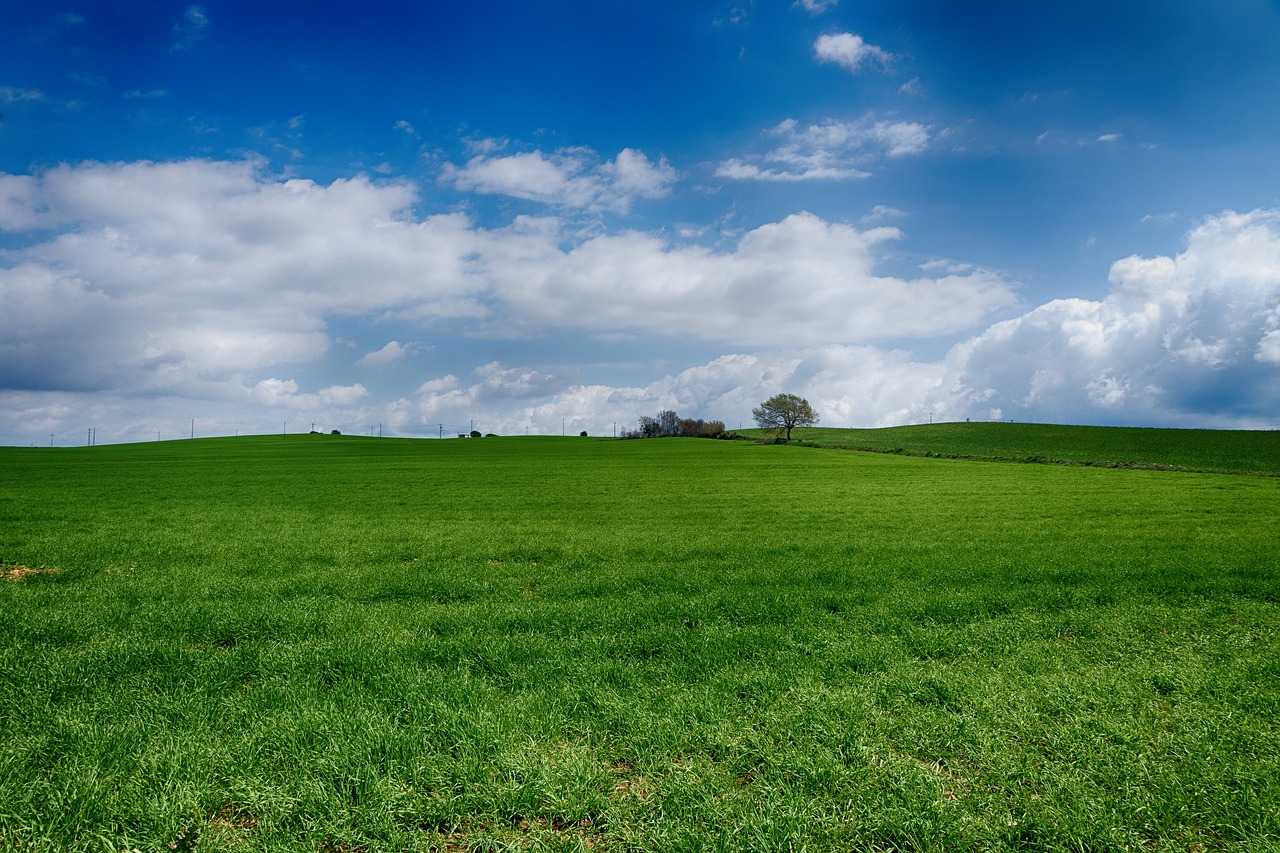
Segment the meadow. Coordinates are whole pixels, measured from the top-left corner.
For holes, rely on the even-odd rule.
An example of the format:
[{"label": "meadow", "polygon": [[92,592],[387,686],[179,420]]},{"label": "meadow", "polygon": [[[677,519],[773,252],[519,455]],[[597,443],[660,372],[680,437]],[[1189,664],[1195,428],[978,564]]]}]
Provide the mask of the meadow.
[{"label": "meadow", "polygon": [[[1080,465],[1016,465],[944,457],[1015,458],[1005,449],[1036,440],[1014,424],[1003,435],[883,436],[888,452],[866,453],[729,441],[520,437],[433,441],[308,435],[195,440],[73,449],[0,448],[0,850],[401,851],[552,850],[1187,851],[1280,849],[1280,478]],[[1200,435],[1162,431],[1132,462],[1223,470],[1273,471],[1276,433],[1220,434],[1238,448],[1205,465]],[[1064,460],[1088,443],[1075,429],[1022,455]],[[807,443],[849,444],[846,436],[805,430]]]}]

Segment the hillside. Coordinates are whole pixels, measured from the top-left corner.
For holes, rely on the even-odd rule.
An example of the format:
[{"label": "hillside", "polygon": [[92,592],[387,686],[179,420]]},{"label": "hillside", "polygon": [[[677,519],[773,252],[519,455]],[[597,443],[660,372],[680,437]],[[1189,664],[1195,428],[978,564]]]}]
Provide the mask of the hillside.
[{"label": "hillside", "polygon": [[[967,422],[871,429],[799,428],[792,433],[796,445],[966,459],[1180,470],[1206,472],[1280,475],[1280,430],[1197,430]],[[739,434],[757,438],[767,434],[763,430],[738,430]]]}]

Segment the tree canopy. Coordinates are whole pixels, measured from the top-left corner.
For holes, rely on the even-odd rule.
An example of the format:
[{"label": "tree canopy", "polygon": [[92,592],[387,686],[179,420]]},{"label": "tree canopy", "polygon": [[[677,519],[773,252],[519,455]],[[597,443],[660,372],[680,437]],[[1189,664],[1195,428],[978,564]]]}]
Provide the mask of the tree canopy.
[{"label": "tree canopy", "polygon": [[783,393],[769,398],[753,409],[752,416],[758,426],[763,429],[772,429],[786,432],[786,439],[790,441],[792,429],[798,426],[811,426],[818,423],[819,418],[807,400],[796,395]]},{"label": "tree canopy", "polygon": [[656,417],[640,416],[638,428],[634,430],[623,429],[621,437],[625,439],[667,437],[725,438],[725,424],[721,421],[706,421],[702,419],[680,418],[673,410],[662,410]]}]

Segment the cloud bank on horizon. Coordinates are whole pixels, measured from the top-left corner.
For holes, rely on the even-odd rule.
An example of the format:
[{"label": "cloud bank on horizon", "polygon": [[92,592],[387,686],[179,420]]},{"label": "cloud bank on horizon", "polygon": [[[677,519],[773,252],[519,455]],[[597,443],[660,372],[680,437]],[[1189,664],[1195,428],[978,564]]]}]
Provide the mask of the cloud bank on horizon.
[{"label": "cloud bank on horizon", "polygon": [[[751,407],[780,390],[807,396],[827,425],[874,426],[961,419],[1167,426],[1278,427],[1280,415],[1280,173],[1268,139],[1280,121],[1241,94],[1223,100],[1196,72],[1211,65],[1260,97],[1280,72],[1260,33],[1280,33],[1280,15],[1263,3],[1232,17],[1180,3],[1156,23],[1087,3],[1072,11],[1035,12],[1000,3],[978,4],[963,21],[915,14],[931,4],[881,2],[854,9],[827,1],[640,17],[643,7],[545,12],[510,3],[505,25],[459,10],[406,10],[400,35],[316,15],[277,57],[254,47],[291,21],[250,19],[235,5],[142,5],[130,45],[98,6],[20,13],[26,48],[0,68],[0,443],[80,443],[91,426],[107,441],[200,435],[309,429],[431,436],[462,431],[606,434],[660,408],[749,426]],[[1141,77],[1162,55],[1140,36],[1153,27],[1199,40],[1160,81]],[[678,58],[647,76],[636,52],[664,48]],[[357,70],[372,56],[402,71],[402,83]],[[225,80],[207,72],[231,54],[250,58]],[[336,79],[366,100],[329,106]],[[974,60],[1001,42],[1003,63]],[[1232,120],[1210,127],[1196,106]],[[1055,40],[1009,50],[1014,38]]]}]

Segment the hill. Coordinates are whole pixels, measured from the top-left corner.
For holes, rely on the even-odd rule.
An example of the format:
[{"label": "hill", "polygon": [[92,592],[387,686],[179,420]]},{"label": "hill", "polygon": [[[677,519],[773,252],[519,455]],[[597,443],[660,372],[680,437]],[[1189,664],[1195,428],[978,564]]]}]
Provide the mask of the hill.
[{"label": "hill", "polygon": [[[1280,475],[1280,431],[1199,430],[966,422],[873,429],[799,428],[793,431],[793,443],[808,446],[965,459],[1160,469],[1211,472]],[[738,430],[739,434],[757,438],[768,434],[762,430]]]}]

